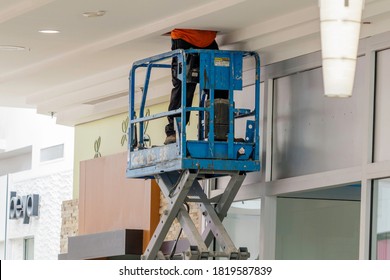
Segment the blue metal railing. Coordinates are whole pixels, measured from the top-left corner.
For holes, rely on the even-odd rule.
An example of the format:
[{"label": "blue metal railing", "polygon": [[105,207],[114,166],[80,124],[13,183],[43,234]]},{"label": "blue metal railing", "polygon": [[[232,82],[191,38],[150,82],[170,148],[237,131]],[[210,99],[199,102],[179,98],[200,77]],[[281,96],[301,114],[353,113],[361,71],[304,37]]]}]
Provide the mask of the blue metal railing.
[{"label": "blue metal railing", "polygon": [[[234,118],[241,117],[253,116],[254,130],[253,144],[254,148],[253,155],[251,160],[259,160],[260,138],[259,134],[260,120],[259,105],[260,107],[260,56],[255,52],[227,51],[201,50],[183,50],[179,49],[140,60],[134,63],[129,74],[129,138],[128,147],[130,153],[136,149],[144,149],[144,123],[153,120],[174,115],[179,115],[182,124],[179,142],[180,152],[181,157],[185,159],[188,155],[187,142],[187,130],[186,125],[187,112],[196,111],[199,113],[198,135],[198,141],[205,141],[204,126],[208,125],[204,123],[205,119],[205,113],[209,114],[209,118],[208,137],[207,141],[209,158],[213,158],[215,153],[215,147],[216,141],[214,136],[215,128],[214,120],[215,114],[214,105],[215,89],[221,89],[221,84],[224,90],[228,91],[229,111],[228,135],[227,136],[228,153],[227,158],[232,159],[236,158],[234,147]],[[171,68],[171,63],[162,63],[171,58],[176,58],[178,63],[178,68],[182,70],[178,72],[178,77],[183,83],[181,96],[182,104],[181,108],[176,110],[163,112],[148,116],[144,115],[150,80],[153,68]],[[234,109],[234,90],[239,90],[242,88],[242,59],[246,57],[254,57],[255,61],[255,87],[254,91],[255,99],[254,109]],[[187,94],[185,85],[187,80],[186,72],[187,66],[187,56],[193,54],[198,54],[200,58],[199,86],[200,90],[199,107],[185,107]],[[143,88],[138,117],[136,116],[135,103],[135,81],[136,71],[141,68],[146,69],[145,80]],[[228,77],[227,81],[222,73],[215,79],[215,66],[217,62],[226,67],[226,76]],[[205,89],[208,93],[208,98],[211,106],[205,107]],[[241,58],[241,63],[236,64],[232,63]],[[138,136],[136,132],[136,124],[139,124]]]}]

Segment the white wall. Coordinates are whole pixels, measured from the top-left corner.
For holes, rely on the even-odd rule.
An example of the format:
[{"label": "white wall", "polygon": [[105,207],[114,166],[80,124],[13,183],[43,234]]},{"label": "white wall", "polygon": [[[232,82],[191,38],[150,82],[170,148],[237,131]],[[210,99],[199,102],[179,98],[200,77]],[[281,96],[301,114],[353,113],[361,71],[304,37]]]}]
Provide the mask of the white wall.
[{"label": "white wall", "polygon": [[[20,177],[20,174],[14,175],[10,175],[9,191],[16,191],[17,195],[40,194],[39,216],[31,218],[29,224],[23,224],[23,219],[15,220],[8,220],[8,230],[7,259],[23,259],[23,239],[26,237],[34,237],[34,259],[43,260],[57,259],[60,249],[61,209],[62,201],[71,199],[72,195],[72,191],[73,171],[64,171],[40,177],[34,177],[30,178],[26,175]],[[30,175],[34,175],[31,171]]]},{"label": "white wall", "polygon": [[[65,143],[65,149],[64,154],[70,155],[64,159],[66,160],[61,162],[61,166],[67,166],[71,169],[73,165],[74,137],[74,128],[58,125],[57,126],[55,118],[37,114],[34,109],[10,108],[4,107],[0,107],[0,139],[2,143],[2,147],[6,152],[32,145],[33,146],[32,159],[32,168],[40,168],[42,172],[45,170],[44,166],[39,161],[40,149],[56,145]],[[51,166],[47,171],[53,170]]]},{"label": "white wall", "polygon": [[5,233],[6,213],[6,189],[7,177],[5,176],[1,176],[0,179],[0,259],[4,259],[4,245]]},{"label": "white wall", "polygon": [[[0,107],[0,154],[4,164],[11,163],[18,151],[25,147],[32,146],[31,169],[20,172],[14,172],[9,175],[9,192],[16,191],[17,195],[40,194],[39,217],[31,219],[29,224],[23,224],[22,220],[8,220],[8,240],[6,245],[7,259],[23,259],[23,239],[27,237],[34,237],[34,259],[57,259],[60,249],[61,211],[61,203],[72,198],[73,181],[74,128],[57,125],[54,118],[36,114],[35,110],[31,109],[10,108]],[[6,222],[5,217],[5,184],[0,178],[0,231],[0,258],[4,258],[4,241],[4,227]],[[62,144],[64,144],[64,157],[46,162],[40,162],[40,153],[41,149]]]},{"label": "white wall", "polygon": [[321,260],[330,259],[334,260],[351,259],[358,259],[359,255],[359,234],[360,212],[360,202],[352,201],[320,200],[302,199],[278,198],[277,203],[276,253],[276,259],[317,259]]}]

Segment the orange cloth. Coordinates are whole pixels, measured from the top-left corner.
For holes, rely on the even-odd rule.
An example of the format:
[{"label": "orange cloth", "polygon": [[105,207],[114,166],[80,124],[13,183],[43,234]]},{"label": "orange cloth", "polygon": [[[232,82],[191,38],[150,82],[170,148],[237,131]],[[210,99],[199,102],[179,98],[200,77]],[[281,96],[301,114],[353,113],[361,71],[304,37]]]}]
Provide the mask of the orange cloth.
[{"label": "orange cloth", "polygon": [[213,31],[202,30],[186,29],[175,29],[171,31],[171,38],[174,39],[181,39],[189,43],[198,47],[203,48],[208,46],[213,42],[216,37],[217,32]]}]

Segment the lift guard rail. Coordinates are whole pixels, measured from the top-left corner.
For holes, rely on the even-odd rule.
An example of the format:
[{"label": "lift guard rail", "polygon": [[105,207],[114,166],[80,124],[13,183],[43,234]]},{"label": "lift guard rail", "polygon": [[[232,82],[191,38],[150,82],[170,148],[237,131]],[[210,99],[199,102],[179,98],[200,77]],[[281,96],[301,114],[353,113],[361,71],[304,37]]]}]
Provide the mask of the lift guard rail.
[{"label": "lift guard rail", "polygon": [[[259,154],[259,136],[260,76],[260,58],[256,52],[213,50],[199,50],[195,49],[185,50],[180,49],[137,61],[132,66],[129,77],[129,115],[128,146],[129,153],[127,173],[127,177],[140,177],[151,178],[155,174],[175,170],[188,169],[198,169],[212,171],[229,171],[233,170],[252,171],[260,171]],[[160,113],[145,117],[145,109],[151,74],[153,68],[172,68],[170,63],[163,62],[171,58],[177,58],[179,70],[177,77],[181,80],[183,85],[187,83],[187,62],[190,55],[199,55],[199,105],[195,107],[186,107],[184,101],[179,109]],[[177,116],[175,124],[177,136],[177,143],[169,145],[145,149],[144,123],[156,119],[173,115]],[[242,90],[243,59],[247,57],[254,57],[256,68],[254,94],[254,109],[236,109],[234,101],[234,91]],[[228,90],[228,125],[226,141],[215,140],[215,105],[217,101],[214,97],[216,90]],[[136,116],[135,101],[135,85],[136,71],[141,68],[146,68],[145,80],[139,110],[139,117]],[[195,141],[187,139],[187,129],[185,125],[187,116],[190,111],[198,112],[198,137]],[[234,119],[251,116],[252,120],[247,120],[245,140],[237,143],[234,133]],[[181,100],[186,100],[187,95],[186,87],[182,85]]]}]

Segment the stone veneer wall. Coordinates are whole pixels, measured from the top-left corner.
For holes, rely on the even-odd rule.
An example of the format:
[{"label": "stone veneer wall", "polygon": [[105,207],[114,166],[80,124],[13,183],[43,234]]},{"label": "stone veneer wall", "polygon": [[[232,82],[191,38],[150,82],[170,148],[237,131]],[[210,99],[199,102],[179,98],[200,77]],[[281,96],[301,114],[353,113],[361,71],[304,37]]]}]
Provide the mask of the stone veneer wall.
[{"label": "stone veneer wall", "polygon": [[[197,204],[195,203],[189,203],[190,209],[190,216],[199,232],[201,229],[202,217],[201,212]],[[179,223],[176,218],[170,229],[165,239],[166,241],[169,240],[176,240],[177,237],[181,228],[180,223]],[[161,216],[163,212],[167,207],[167,201],[163,195],[164,194],[160,193],[160,208],[159,212],[160,216]],[[186,235],[183,231],[180,237],[185,239]]]},{"label": "stone veneer wall", "polygon": [[78,198],[73,200],[63,201],[61,208],[61,213],[62,221],[61,230],[60,249],[60,253],[68,253],[68,237],[75,236],[78,234]]},{"label": "stone veneer wall", "polygon": [[[9,191],[15,191],[18,195],[23,196],[31,194],[39,194],[39,209],[37,217],[31,217],[29,224],[24,224],[22,219],[12,220],[8,220],[8,232],[7,259],[12,260],[22,260],[24,257],[24,239],[29,238],[34,238],[34,260],[56,260],[60,251],[61,220],[61,206],[62,202],[71,198],[73,173],[71,170],[48,174],[44,172],[27,171],[13,174],[9,176]],[[45,165],[45,167],[50,167],[50,165]]]}]

